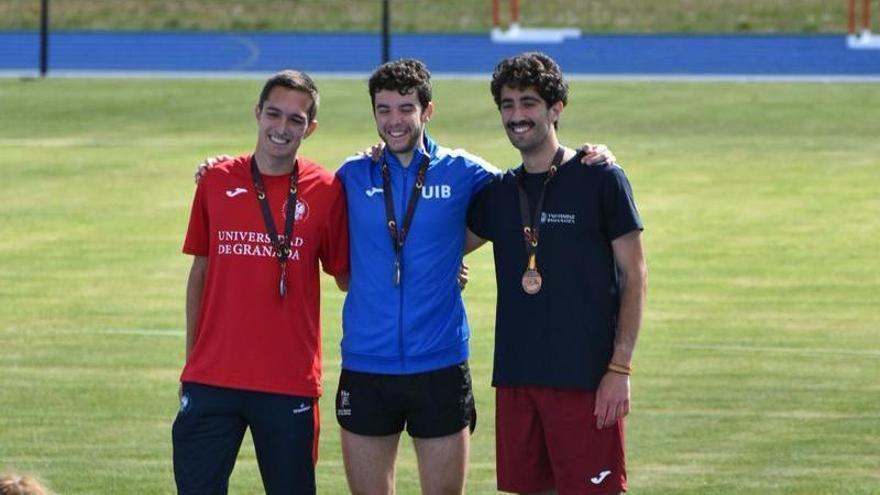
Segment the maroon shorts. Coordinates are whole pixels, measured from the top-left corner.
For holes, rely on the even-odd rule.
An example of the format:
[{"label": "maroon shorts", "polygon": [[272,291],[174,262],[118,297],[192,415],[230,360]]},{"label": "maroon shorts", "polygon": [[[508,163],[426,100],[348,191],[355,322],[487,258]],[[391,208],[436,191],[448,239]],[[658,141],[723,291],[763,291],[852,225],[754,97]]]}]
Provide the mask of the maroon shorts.
[{"label": "maroon shorts", "polygon": [[597,430],[594,412],[595,393],[591,392],[540,387],[498,387],[496,391],[496,430],[497,484],[499,491],[525,493],[556,489],[559,495],[582,494],[604,494],[626,491],[623,419],[610,427]]}]

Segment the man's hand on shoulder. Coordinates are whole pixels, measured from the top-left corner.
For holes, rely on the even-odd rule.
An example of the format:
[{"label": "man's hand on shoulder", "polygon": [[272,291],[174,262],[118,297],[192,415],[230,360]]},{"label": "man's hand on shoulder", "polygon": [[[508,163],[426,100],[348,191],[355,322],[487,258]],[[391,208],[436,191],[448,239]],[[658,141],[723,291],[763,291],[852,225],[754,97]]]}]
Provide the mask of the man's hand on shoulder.
[{"label": "man's hand on shoulder", "polygon": [[227,155],[222,154],[211,157],[205,159],[202,163],[198,165],[197,169],[194,175],[194,180],[197,185],[200,180],[205,174],[211,168],[218,163],[230,160],[234,157]]},{"label": "man's hand on shoulder", "polygon": [[581,163],[590,166],[603,166],[608,164],[612,164],[616,162],[616,157],[606,145],[602,144],[595,144],[585,143],[578,149],[584,153]]},{"label": "man's hand on shoulder", "polygon": [[378,162],[386,145],[383,141],[381,141],[357,153],[356,156],[360,158],[370,158],[374,163]]}]

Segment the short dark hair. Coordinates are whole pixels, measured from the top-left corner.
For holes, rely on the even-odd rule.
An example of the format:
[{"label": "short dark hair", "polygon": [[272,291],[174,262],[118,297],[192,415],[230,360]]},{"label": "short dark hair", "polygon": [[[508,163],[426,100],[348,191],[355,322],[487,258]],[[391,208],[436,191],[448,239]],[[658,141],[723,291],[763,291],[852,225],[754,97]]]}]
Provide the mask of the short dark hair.
[{"label": "short dark hair", "polygon": [[309,94],[312,100],[312,104],[307,112],[310,121],[314,120],[317,115],[319,103],[319,92],[316,85],[309,75],[304,72],[297,70],[288,69],[277,73],[266,81],[260,94],[258,104],[258,108],[262,110],[264,104],[273,88],[280,87],[301,91]]},{"label": "short dark hair", "polygon": [[383,90],[394,90],[403,95],[410,94],[414,89],[417,93],[418,98],[423,110],[432,100],[432,88],[430,79],[431,75],[425,64],[417,59],[408,58],[396,60],[382,64],[373,72],[369,80],[369,91],[372,104],[375,108],[375,95]]},{"label": "short dark hair", "polygon": [[568,85],[563,76],[559,65],[551,58],[545,54],[538,52],[528,52],[506,58],[497,64],[494,70],[490,88],[496,104],[500,109],[501,99],[501,91],[504,86],[519,90],[533,88],[546,103],[549,107],[560,101],[565,105],[567,104]]}]

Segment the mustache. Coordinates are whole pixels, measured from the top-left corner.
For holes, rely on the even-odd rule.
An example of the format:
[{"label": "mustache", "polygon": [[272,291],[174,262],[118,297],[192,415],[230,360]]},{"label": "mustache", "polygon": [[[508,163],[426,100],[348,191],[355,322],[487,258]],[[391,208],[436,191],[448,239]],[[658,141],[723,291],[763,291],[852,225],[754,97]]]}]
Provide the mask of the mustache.
[{"label": "mustache", "polygon": [[524,125],[532,127],[535,125],[533,121],[527,120],[522,120],[520,121],[512,121],[507,123],[506,127],[511,130],[515,127]]}]

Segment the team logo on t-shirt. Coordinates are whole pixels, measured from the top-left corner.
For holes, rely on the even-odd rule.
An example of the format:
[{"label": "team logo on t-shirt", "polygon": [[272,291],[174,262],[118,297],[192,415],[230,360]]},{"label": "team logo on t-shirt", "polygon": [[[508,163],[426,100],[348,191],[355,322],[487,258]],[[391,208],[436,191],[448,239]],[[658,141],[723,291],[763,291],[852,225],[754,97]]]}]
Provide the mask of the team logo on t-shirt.
[{"label": "team logo on t-shirt", "polygon": [[230,198],[233,198],[239,195],[243,194],[247,192],[247,189],[240,187],[235,187],[237,188],[225,190],[226,196]]},{"label": "team logo on t-shirt", "polygon": [[541,212],[540,223],[543,224],[568,224],[572,225],[576,224],[576,215],[568,213],[563,213]]},{"label": "team logo on t-shirt", "polygon": [[[301,199],[297,199],[297,204],[296,204],[294,221],[299,223],[305,221],[309,216],[310,212],[310,208],[308,204],[305,200]],[[286,214],[288,201],[285,201],[282,206],[282,215]]]},{"label": "team logo on t-shirt", "polygon": [[452,195],[452,189],[450,185],[446,184],[439,184],[437,185],[427,185],[422,188],[421,195],[425,200],[436,199],[449,199]]}]

